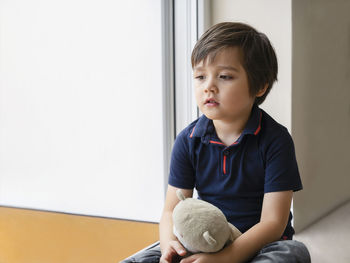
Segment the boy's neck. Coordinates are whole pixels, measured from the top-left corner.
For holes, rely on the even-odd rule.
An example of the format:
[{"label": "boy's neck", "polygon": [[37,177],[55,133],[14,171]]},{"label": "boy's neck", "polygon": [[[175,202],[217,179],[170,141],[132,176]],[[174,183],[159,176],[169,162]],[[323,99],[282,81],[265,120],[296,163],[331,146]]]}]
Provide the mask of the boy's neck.
[{"label": "boy's neck", "polygon": [[249,112],[234,120],[229,121],[221,120],[213,120],[213,122],[218,138],[227,146],[231,145],[238,140],[244,129],[245,128],[250,116],[251,111],[249,111]]}]

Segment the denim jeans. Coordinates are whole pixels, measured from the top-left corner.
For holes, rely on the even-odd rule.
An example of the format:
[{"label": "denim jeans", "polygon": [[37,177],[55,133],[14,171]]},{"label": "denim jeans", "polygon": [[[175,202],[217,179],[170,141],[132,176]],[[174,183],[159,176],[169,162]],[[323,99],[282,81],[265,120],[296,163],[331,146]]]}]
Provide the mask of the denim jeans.
[{"label": "denim jeans", "polygon": [[[298,241],[292,240],[284,240],[271,243],[262,248],[257,254],[249,263],[311,263],[310,255],[306,246],[302,243]],[[121,263],[159,263],[161,255],[159,244],[155,244],[155,246],[151,247],[136,254],[129,258],[122,261]],[[179,259],[173,261],[178,263]]]}]

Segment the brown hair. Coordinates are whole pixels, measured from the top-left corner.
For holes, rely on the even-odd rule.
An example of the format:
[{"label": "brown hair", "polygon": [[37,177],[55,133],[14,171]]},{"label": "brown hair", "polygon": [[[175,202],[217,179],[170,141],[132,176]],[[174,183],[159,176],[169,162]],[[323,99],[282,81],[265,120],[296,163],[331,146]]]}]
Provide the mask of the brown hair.
[{"label": "brown hair", "polygon": [[252,27],[246,24],[234,22],[225,22],[214,25],[203,34],[194,47],[191,58],[192,67],[193,67],[202,61],[208,59],[210,63],[219,51],[229,47],[239,47],[242,53],[243,60],[242,65],[247,73],[248,81],[251,95],[254,96],[268,83],[268,87],[264,95],[256,98],[255,103],[259,105],[263,102],[271,89],[274,82],[277,80],[278,66],[276,55],[274,49],[266,35],[257,31]]}]

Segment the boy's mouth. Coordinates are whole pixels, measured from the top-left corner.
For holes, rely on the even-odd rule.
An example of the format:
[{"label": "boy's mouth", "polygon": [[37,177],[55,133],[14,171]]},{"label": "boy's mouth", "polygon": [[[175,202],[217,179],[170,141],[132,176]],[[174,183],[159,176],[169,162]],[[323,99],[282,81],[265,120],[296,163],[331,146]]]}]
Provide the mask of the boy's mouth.
[{"label": "boy's mouth", "polygon": [[210,98],[209,98],[205,100],[205,105],[211,106],[215,106],[220,104],[214,99]]}]

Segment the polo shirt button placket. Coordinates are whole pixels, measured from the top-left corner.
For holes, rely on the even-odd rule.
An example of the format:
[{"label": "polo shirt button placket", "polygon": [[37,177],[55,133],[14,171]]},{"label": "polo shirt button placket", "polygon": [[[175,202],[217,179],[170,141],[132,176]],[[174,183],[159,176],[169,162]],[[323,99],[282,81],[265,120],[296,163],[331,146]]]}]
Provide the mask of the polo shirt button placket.
[{"label": "polo shirt button placket", "polygon": [[223,174],[226,175],[227,173],[227,167],[226,169],[227,163],[227,157],[229,154],[229,150],[227,149],[226,148],[223,152]]}]

